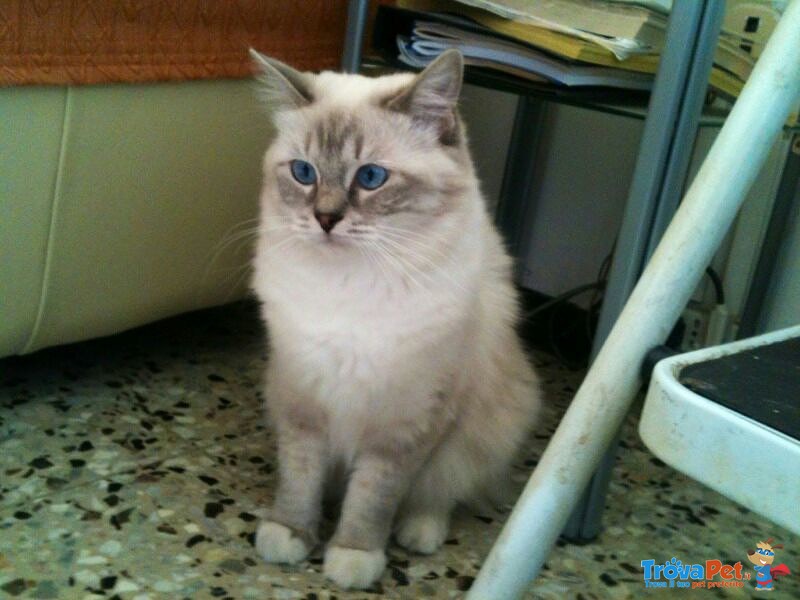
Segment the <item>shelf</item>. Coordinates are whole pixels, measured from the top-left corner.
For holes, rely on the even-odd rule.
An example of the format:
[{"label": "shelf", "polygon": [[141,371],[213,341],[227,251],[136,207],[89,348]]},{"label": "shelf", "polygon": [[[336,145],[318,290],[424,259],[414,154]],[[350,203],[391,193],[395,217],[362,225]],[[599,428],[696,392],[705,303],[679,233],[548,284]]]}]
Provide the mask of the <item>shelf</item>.
[{"label": "shelf", "polygon": [[[466,83],[518,95],[533,96],[563,104],[571,104],[592,108],[597,106],[614,105],[619,111],[631,107],[646,109],[649,93],[640,91],[598,87],[588,87],[572,88],[564,86],[526,80],[506,73],[481,67],[466,66],[464,79]],[[388,60],[382,57],[371,56],[362,61],[362,70],[377,73],[390,72],[400,70],[414,71],[414,69],[397,60]]]},{"label": "shelf", "polygon": [[[647,115],[649,92],[611,88],[593,87],[572,88],[564,86],[529,81],[512,75],[481,67],[466,66],[464,78],[465,82],[477,86],[514,94],[532,96],[546,101],[583,108],[609,114],[644,120]],[[388,60],[382,57],[370,56],[362,60],[362,71],[373,74],[379,74],[401,70],[414,71],[414,69],[397,60]],[[717,106],[705,106],[699,121],[699,127],[721,127],[730,109]],[[784,132],[800,132],[800,123],[790,126],[784,126]]]}]

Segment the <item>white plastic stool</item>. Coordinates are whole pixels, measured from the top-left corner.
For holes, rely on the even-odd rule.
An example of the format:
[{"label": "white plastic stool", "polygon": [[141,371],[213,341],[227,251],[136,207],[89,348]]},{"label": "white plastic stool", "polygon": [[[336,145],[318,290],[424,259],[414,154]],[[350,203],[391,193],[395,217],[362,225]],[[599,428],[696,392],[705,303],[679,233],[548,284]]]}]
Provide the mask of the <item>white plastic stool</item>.
[{"label": "white plastic stool", "polygon": [[[792,348],[796,349],[800,331],[799,326],[736,342],[671,357],[659,362],[654,370],[639,427],[642,440],[655,455],[669,465],[739,503],[788,529],[800,534],[800,441],[787,433],[797,428],[797,422],[785,423],[786,415],[770,415],[772,422],[783,422],[782,431],[709,398],[702,391],[703,384],[712,387],[705,380],[695,383],[696,392],[688,388],[692,383],[685,374],[691,366],[711,365],[716,359],[740,357],[758,364],[762,348],[775,347],[777,342],[792,343]],[[755,416],[763,409],[774,411],[779,410],[765,405],[764,398],[755,393],[749,400],[760,405],[749,413]],[[800,354],[796,354],[793,371],[783,375],[795,385],[800,376]],[[780,401],[794,404],[794,413],[800,403],[800,385]],[[760,363],[749,370],[764,369]],[[768,352],[763,352],[764,359],[768,361]],[[735,380],[738,374],[734,372],[730,377]]]}]

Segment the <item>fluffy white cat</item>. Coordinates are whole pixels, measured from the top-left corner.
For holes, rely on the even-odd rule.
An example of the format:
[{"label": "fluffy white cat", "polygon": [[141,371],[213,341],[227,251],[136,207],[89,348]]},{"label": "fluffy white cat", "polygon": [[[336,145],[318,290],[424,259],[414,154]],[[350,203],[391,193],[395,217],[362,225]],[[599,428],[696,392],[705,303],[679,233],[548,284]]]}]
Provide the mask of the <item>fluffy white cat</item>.
[{"label": "fluffy white cat", "polygon": [[418,75],[398,74],[374,78],[328,72],[312,75],[257,54],[277,133],[265,157],[261,223],[252,284],[263,304],[270,349],[266,395],[268,413],[277,435],[279,451],[279,486],[268,519],[259,525],[256,549],[267,561],[292,563],[303,560],[316,545],[324,488],[339,484],[345,489],[338,526],[325,551],[324,573],[342,588],[365,588],[378,579],[385,568],[385,547],[393,530],[398,543],[414,552],[434,553],[446,539],[452,507],[500,488],[510,463],[534,421],[539,404],[538,384],[515,331],[518,308],[507,254],[488,215],[473,167],[457,105],[463,70],[461,55],[451,50]]}]

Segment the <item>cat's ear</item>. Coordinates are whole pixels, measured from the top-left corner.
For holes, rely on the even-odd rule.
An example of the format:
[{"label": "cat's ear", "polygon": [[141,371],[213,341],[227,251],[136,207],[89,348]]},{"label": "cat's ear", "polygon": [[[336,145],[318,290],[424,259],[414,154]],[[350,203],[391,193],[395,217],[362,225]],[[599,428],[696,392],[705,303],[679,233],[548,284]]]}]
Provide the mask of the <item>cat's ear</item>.
[{"label": "cat's ear", "polygon": [[300,108],[309,104],[314,100],[311,91],[311,76],[306,73],[300,72],[277,60],[266,56],[251,48],[249,52],[260,72],[259,79],[262,85],[263,94],[267,102],[278,110]]},{"label": "cat's ear", "polygon": [[391,109],[408,113],[416,120],[431,124],[438,128],[443,139],[456,129],[456,106],[463,81],[463,58],[459,51],[452,49],[444,52],[426,67],[415,79],[411,85],[389,101],[386,106]]}]

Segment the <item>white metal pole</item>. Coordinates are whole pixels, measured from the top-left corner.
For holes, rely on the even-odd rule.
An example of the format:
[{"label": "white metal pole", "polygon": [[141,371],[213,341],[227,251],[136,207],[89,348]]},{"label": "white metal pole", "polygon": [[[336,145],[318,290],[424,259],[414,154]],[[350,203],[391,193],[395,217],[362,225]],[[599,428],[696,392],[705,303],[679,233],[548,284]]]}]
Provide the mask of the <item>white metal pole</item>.
[{"label": "white metal pole", "polygon": [[640,385],[639,370],[646,352],[665,340],[731,224],[794,104],[800,99],[800,0],[792,0],[769,40],[750,77],[641,278],[571,404],[467,596],[468,600],[512,600],[519,597],[538,573],[603,454],[621,424]]}]

